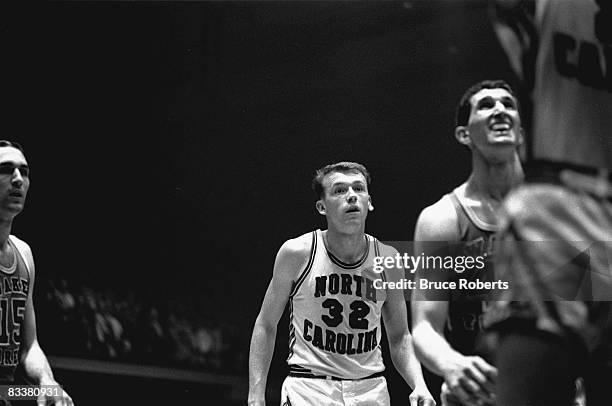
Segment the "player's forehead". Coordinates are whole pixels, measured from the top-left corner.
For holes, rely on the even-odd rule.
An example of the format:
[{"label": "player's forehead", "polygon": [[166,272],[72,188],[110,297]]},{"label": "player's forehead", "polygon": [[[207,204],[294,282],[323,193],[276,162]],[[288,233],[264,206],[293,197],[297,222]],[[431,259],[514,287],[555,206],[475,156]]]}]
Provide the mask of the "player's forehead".
[{"label": "player's forehead", "polygon": [[509,99],[516,102],[515,98],[507,89],[501,88],[484,88],[473,94],[470,99],[471,106],[476,106],[478,102],[482,100],[491,98],[495,100],[500,100]]},{"label": "player's forehead", "polygon": [[22,152],[18,149],[11,146],[2,146],[0,149],[0,164],[6,164],[11,163],[17,165],[27,165],[27,162]]},{"label": "player's forehead", "polygon": [[331,172],[325,176],[323,180],[323,184],[325,188],[332,187],[338,184],[346,184],[361,183],[365,185],[367,183],[364,175],[360,171],[354,170],[356,171],[337,171]]}]

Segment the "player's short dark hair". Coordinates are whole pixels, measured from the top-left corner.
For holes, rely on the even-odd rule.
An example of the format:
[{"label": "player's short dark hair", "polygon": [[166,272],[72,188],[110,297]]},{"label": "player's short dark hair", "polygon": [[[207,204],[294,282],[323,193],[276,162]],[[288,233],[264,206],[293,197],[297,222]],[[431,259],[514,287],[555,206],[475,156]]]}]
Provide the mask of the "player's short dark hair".
[{"label": "player's short dark hair", "polygon": [[455,126],[465,126],[468,124],[471,108],[470,100],[473,95],[483,89],[495,89],[499,88],[507,90],[515,99],[518,107],[518,98],[517,96],[509,84],[503,80],[484,80],[479,82],[468,88],[461,98],[457,107],[455,119]]},{"label": "player's short dark hair", "polygon": [[362,174],[366,180],[366,183],[369,189],[371,182],[371,177],[365,166],[361,164],[353,162],[338,162],[322,167],[316,171],[312,181],[312,187],[317,199],[323,198],[324,193],[323,180],[325,176],[333,172],[339,172],[343,173],[350,172],[357,172]]},{"label": "player's short dark hair", "polygon": [[25,152],[22,146],[18,143],[13,141],[5,140],[0,140],[0,147],[12,147],[21,151],[24,156],[25,154]]}]

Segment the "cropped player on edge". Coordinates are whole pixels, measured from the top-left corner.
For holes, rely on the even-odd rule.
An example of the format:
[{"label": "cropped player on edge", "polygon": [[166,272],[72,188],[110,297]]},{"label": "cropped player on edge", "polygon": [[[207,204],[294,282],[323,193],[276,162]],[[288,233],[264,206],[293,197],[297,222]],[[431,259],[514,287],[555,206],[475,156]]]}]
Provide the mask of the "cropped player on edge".
[{"label": "cropped player on edge", "polygon": [[328,229],[314,231],[284,242],[277,255],[272,278],[255,324],[251,342],[249,362],[249,405],[264,405],[267,375],[274,348],[277,324],[288,301],[290,312],[289,375],[283,383],[281,398],[282,405],[390,405],[390,399],[383,373],[384,367],[380,345],[382,316],[386,328],[392,360],[398,371],[413,390],[410,396],[410,406],[433,406],[435,403],[424,382],[420,365],[413,351],[412,340],[407,323],[406,303],[401,290],[375,289],[373,280],[382,279],[399,279],[404,276],[404,269],[386,270],[379,274],[373,270],[374,256],[395,256],[397,250],[379,243],[374,237],[365,234],[365,223],[368,212],[373,210],[369,189],[370,177],[365,167],[359,163],[343,162],[326,166],[317,171],[312,185],[317,195],[316,210],[326,217]]},{"label": "cropped player on edge", "polygon": [[559,406],[574,405],[576,401],[572,384],[577,377],[582,377],[588,406],[610,405],[610,384],[612,380],[612,2],[608,0],[498,0],[494,3],[494,28],[532,105],[530,145],[526,169],[526,184],[510,194],[504,201],[499,240],[501,247],[496,268],[513,276],[507,300],[499,301],[487,311],[486,324],[498,332],[497,365],[499,369],[497,399],[500,406],[527,404]]},{"label": "cropped player on edge", "polygon": [[[7,319],[3,318],[0,329],[9,329],[0,333],[0,385],[14,385],[15,368],[21,363],[27,375],[39,385],[60,386],[55,380],[46,357],[37,340],[35,314],[32,300],[35,276],[33,257],[30,247],[23,241],[10,234],[13,220],[23,209],[30,183],[28,165],[22,148],[16,143],[3,140],[0,143],[0,284],[2,288],[0,295],[0,303],[5,317],[11,315]],[[45,405],[47,400],[54,401],[56,406],[73,405],[72,398],[64,391],[62,396],[47,398],[41,395],[38,400],[38,405]]]}]

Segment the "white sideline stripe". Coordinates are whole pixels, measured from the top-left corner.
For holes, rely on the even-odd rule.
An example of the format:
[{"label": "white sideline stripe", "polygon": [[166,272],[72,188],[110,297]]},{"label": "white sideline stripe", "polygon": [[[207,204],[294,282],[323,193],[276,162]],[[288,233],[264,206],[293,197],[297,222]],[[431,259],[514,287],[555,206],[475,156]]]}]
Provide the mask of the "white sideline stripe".
[{"label": "white sideline stripe", "polygon": [[201,383],[228,385],[231,386],[239,386],[247,384],[246,378],[236,375],[226,375],[194,371],[174,368],[170,368],[154,366],[147,366],[106,361],[66,357],[52,356],[47,356],[52,367],[61,369],[118,375],[149,378],[153,378]]}]

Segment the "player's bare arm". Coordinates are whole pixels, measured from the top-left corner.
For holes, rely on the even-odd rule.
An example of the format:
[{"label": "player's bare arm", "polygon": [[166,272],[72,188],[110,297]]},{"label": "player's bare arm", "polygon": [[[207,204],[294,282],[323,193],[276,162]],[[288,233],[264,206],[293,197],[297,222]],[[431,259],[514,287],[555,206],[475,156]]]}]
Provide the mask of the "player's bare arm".
[{"label": "player's bare arm", "polygon": [[[35,314],[32,297],[33,293],[35,278],[35,270],[33,258],[30,247],[24,242],[20,240],[14,239],[15,243],[20,246],[20,252],[24,254],[30,273],[30,286],[26,304],[22,334],[23,351],[22,354],[22,361],[24,369],[29,377],[35,380],[37,384],[41,385],[60,386],[55,380],[49,363],[37,340]],[[47,399],[58,406],[68,406],[73,405],[72,398],[64,391],[61,396]],[[47,400],[46,395],[42,394],[38,400],[38,404],[46,404]]]},{"label": "player's bare arm", "polygon": [[[473,402],[475,397],[489,400],[493,389],[494,376],[496,372],[495,368],[477,356],[466,356],[453,349],[444,336],[444,327],[447,318],[449,305],[448,300],[426,300],[417,289],[413,296],[411,306],[413,318],[413,331],[415,351],[420,361],[432,371],[443,377],[447,386],[452,393],[466,403]],[[423,253],[427,255],[441,248],[443,249],[442,245],[458,241],[457,217],[451,202],[446,199],[442,199],[433,205],[423,210],[418,219],[415,232],[415,253]]]},{"label": "player's bare arm", "polygon": [[[406,303],[403,290],[397,289],[386,289],[387,297],[382,308],[382,313],[392,361],[396,369],[413,390],[409,398],[411,406],[434,406],[436,403],[429,391],[424,380],[420,363],[415,355],[412,336],[408,328]],[[394,281],[404,277],[403,269],[392,269],[386,272],[387,280]],[[398,253],[394,248],[382,245],[381,250],[385,256],[395,257]]]},{"label": "player's bare arm", "polygon": [[265,391],[268,372],[274,349],[278,322],[282,315],[288,300],[293,283],[299,273],[307,264],[311,246],[311,234],[307,234],[297,238],[286,241],[281,247],[276,257],[272,279],[268,287],[254,327],[250,346],[249,359],[249,385],[248,404],[252,406],[257,405],[265,405]]}]

